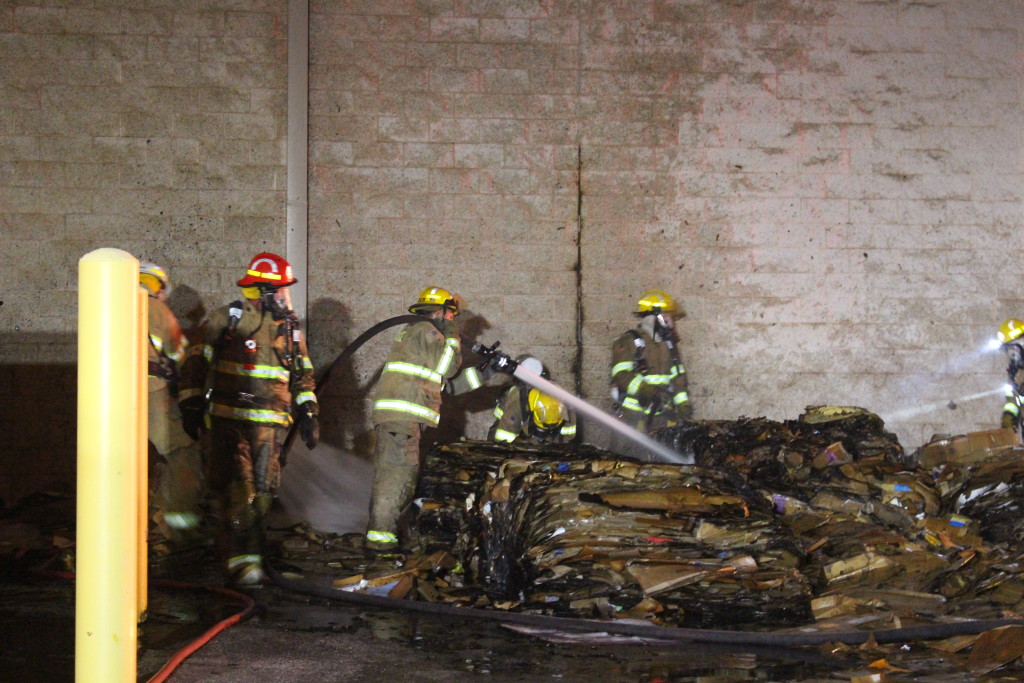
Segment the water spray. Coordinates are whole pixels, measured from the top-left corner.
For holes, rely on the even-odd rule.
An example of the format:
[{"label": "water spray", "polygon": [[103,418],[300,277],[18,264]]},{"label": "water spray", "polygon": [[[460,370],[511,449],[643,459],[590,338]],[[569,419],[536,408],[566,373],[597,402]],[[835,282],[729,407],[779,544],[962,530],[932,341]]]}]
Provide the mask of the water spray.
[{"label": "water spray", "polygon": [[955,409],[961,403],[985,398],[1004,393],[1005,387],[995,389],[963,396],[944,402],[937,402],[913,407],[897,411],[888,415],[883,418],[886,422],[904,420],[922,415],[945,407],[951,409]]},{"label": "water spray", "polygon": [[666,462],[681,464],[693,464],[693,460],[657,441],[562,388],[525,368],[505,353],[497,350],[500,342],[496,342],[489,348],[480,343],[473,344],[473,352],[488,360],[485,364],[495,370],[509,374],[531,386],[570,405],[580,414],[590,417],[662,458]]}]

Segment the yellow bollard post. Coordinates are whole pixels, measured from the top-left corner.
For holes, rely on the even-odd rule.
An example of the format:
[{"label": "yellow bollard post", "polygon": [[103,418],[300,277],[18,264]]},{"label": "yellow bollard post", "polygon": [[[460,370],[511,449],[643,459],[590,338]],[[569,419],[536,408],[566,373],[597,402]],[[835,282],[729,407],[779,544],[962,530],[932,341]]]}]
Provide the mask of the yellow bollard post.
[{"label": "yellow bollard post", "polygon": [[148,414],[148,315],[149,299],[148,292],[137,286],[139,324],[135,334],[138,345],[136,356],[136,375],[138,387],[138,427],[137,466],[138,472],[137,507],[137,623],[145,622],[148,608],[148,539],[149,517],[149,491]]},{"label": "yellow bollard post", "polygon": [[132,359],[138,351],[138,260],[118,249],[97,249],[79,260],[78,353],[78,445],[75,672],[78,683],[97,681],[124,682],[136,681],[137,615],[138,468],[139,420],[138,364]]}]

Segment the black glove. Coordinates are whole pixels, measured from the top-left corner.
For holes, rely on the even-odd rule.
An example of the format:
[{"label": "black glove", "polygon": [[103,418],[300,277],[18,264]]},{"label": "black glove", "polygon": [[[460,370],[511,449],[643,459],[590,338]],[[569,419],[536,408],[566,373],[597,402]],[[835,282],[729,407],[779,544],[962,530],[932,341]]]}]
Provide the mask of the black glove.
[{"label": "black glove", "polygon": [[318,405],[315,401],[308,401],[299,406],[299,428],[301,437],[308,449],[312,450],[318,444],[319,438]]},{"label": "black glove", "polygon": [[182,420],[182,426],[187,435],[194,440],[199,440],[201,432],[205,427],[203,418],[204,410],[204,399],[199,396],[194,396],[179,402],[179,408]]},{"label": "black glove", "polygon": [[493,365],[493,361],[489,361],[480,368],[481,378],[486,381],[497,374],[497,371]]}]

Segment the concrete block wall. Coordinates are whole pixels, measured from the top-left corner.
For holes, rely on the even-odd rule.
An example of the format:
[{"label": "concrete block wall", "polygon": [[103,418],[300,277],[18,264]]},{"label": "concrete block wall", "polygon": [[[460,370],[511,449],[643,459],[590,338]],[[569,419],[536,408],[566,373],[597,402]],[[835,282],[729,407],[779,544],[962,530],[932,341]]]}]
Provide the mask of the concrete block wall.
[{"label": "concrete block wall", "polygon": [[[760,1],[638,0],[431,3],[316,0],[310,3],[309,334],[315,362],[323,368],[350,340],[379,320],[400,314],[426,284],[447,286],[467,297],[466,334],[516,353],[532,350],[550,365],[554,378],[606,408],[609,342],[634,323],[629,313],[644,288],[667,289],[687,311],[678,325],[698,418],[795,417],[810,403],[856,404],[881,414],[909,451],[935,433],[958,433],[997,425],[1004,360],[978,351],[1004,317],[1024,315],[1021,292],[1021,0]],[[0,357],[6,405],[44,395],[25,388],[35,363],[73,377],[76,259],[97,246],[116,246],[166,264],[179,286],[176,308],[189,323],[234,297],[238,271],[255,251],[285,249],[286,2],[94,0],[69,4],[27,0],[0,6],[0,243],[17,265],[0,269]],[[333,445],[365,446],[366,394],[393,335],[385,332],[334,377],[324,404],[324,439]],[[492,392],[449,405],[446,432],[482,436]],[[30,445],[0,459],[0,481],[45,451],[73,458],[73,444]],[[58,381],[66,413],[72,382]]]},{"label": "concrete block wall", "polygon": [[[486,322],[482,337],[515,352],[534,350],[552,366],[555,378],[606,408],[609,341],[633,324],[629,313],[644,288],[661,287],[679,299],[687,314],[678,324],[698,418],[727,419],[743,415],[794,418],[812,403],[855,404],[879,412],[910,450],[935,434],[995,427],[1004,360],[978,351],[1004,317],[1020,314],[1020,191],[1019,2],[680,2],[486,3],[414,8],[403,2],[315,3],[311,82],[312,236],[325,249],[311,259],[315,290],[341,303],[356,330],[402,310],[422,285],[440,284],[460,290]],[[353,398],[370,382],[385,350],[382,346],[357,363]],[[469,426],[479,436],[485,416]]]},{"label": "concrete block wall", "polygon": [[30,1],[0,4],[0,249],[7,260],[0,268],[0,390],[7,409],[0,418],[0,495],[9,505],[33,490],[74,488],[75,440],[77,260],[98,247],[116,247],[167,266],[177,289],[170,299],[186,326],[195,326],[210,308],[234,298],[233,284],[256,248],[283,250],[286,66],[286,3],[274,1],[237,2],[109,1],[62,3]]}]

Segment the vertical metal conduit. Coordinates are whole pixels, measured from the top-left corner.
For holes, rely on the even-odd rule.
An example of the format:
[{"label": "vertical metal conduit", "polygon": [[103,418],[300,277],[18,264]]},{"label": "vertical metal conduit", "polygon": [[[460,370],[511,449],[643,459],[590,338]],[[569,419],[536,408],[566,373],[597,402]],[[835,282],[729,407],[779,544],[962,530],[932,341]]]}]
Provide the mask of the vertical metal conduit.
[{"label": "vertical metal conduit", "polygon": [[308,76],[309,50],[309,0],[289,0],[288,7],[287,136],[287,168],[286,257],[299,281],[291,289],[293,307],[300,320],[305,324],[307,313],[308,289]]}]

